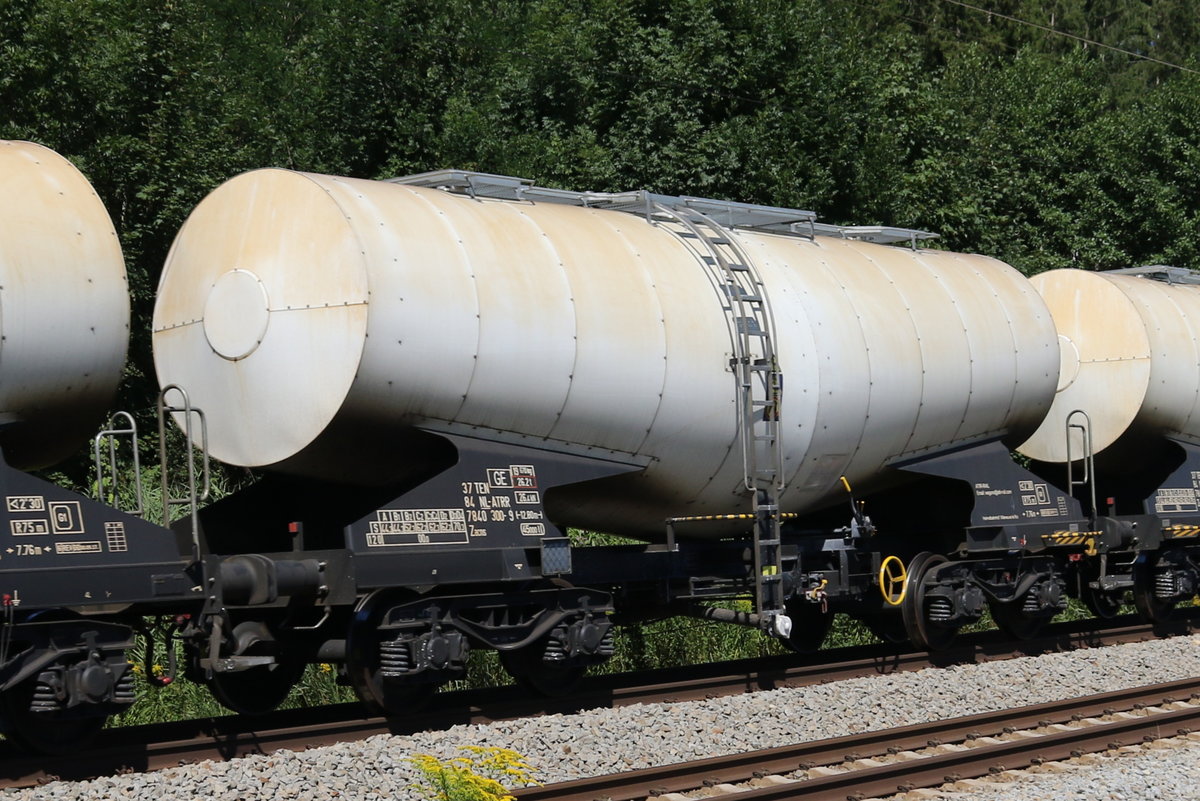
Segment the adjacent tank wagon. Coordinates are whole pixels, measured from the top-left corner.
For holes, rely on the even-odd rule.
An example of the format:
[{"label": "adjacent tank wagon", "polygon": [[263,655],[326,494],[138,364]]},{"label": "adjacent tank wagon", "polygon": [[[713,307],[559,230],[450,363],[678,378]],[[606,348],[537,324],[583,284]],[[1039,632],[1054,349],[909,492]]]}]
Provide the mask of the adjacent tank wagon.
[{"label": "adjacent tank wagon", "polygon": [[1031,283],[1048,304],[1060,336],[1062,369],[1054,402],[1041,427],[1018,450],[1041,464],[1042,473],[1063,476],[1053,465],[1067,465],[1066,481],[1082,489],[1081,496],[1093,515],[1125,515],[1125,524],[1108,524],[1102,536],[1110,553],[1103,574],[1096,579],[1101,606],[1111,610],[1129,587],[1146,617],[1165,618],[1176,603],[1192,598],[1200,587],[1200,563],[1194,543],[1200,532],[1194,522],[1200,506],[1200,279],[1193,271],[1162,265],[1095,273],[1081,270],[1055,270],[1032,277]]},{"label": "adjacent tank wagon", "polygon": [[77,452],[100,425],[123,372],[129,332],[130,306],[123,256],[112,221],[92,186],[69,161],[45,147],[27,142],[0,140],[0,450],[0,612],[0,724],[9,738],[39,750],[69,749],[99,729],[108,714],[126,709],[134,700],[133,672],[126,658],[142,623],[133,606],[162,597],[187,605],[188,587],[195,584],[170,532],[132,515],[32,476],[24,470],[52,465]]},{"label": "adjacent tank wagon", "polygon": [[110,218],[91,185],[69,161],[45,147],[28,142],[0,141],[0,425],[0,444],[9,463],[24,468],[47,467],[72,454],[90,436],[114,395],[123,370],[129,333],[129,295],[122,252]]}]

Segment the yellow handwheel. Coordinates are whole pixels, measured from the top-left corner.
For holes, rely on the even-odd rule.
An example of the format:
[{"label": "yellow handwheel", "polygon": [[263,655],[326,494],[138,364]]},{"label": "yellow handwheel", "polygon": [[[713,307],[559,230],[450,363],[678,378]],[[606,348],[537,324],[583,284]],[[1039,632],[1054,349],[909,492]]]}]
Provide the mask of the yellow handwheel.
[{"label": "yellow handwheel", "polygon": [[899,606],[905,599],[907,586],[908,572],[903,562],[896,555],[890,555],[883,560],[878,574],[880,590],[886,604],[893,606]]}]

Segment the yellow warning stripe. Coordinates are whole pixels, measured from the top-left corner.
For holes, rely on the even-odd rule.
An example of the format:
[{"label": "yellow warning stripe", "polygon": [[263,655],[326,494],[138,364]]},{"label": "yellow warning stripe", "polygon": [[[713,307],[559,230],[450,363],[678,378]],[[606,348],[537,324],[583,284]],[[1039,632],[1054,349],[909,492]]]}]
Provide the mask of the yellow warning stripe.
[{"label": "yellow warning stripe", "polygon": [[1085,546],[1085,553],[1090,556],[1097,554],[1096,539],[1103,533],[1099,531],[1078,532],[1070,531],[1061,531],[1043,535],[1043,543],[1047,546]]},{"label": "yellow warning stripe", "polygon": [[1048,545],[1079,545],[1086,544],[1102,533],[1098,531],[1088,532],[1061,531],[1043,535],[1043,541]]},{"label": "yellow warning stripe", "polygon": [[1170,539],[1191,538],[1200,536],[1200,526],[1186,525],[1172,525],[1164,528]]}]

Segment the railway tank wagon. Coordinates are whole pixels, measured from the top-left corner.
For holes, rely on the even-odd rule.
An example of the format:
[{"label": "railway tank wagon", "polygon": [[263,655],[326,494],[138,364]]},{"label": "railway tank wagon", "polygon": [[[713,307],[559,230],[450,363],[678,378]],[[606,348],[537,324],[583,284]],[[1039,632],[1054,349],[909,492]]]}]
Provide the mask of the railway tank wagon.
[{"label": "railway tank wagon", "polygon": [[129,331],[129,297],[121,248],[107,212],[87,180],[68,161],[47,148],[32,143],[0,140],[0,363],[0,445],[9,464],[21,468],[47,467],[74,453],[91,434],[115,394],[124,364]]},{"label": "railway tank wagon", "polygon": [[[272,660],[338,659],[363,697],[386,709],[403,709],[416,685],[435,684],[462,671],[470,646],[496,647],[509,670],[532,686],[554,689],[611,652],[610,622],[684,614],[757,624],[800,649],[820,642],[836,608],[897,621],[922,644],[935,645],[981,613],[986,599],[975,574],[986,571],[996,600],[1041,621],[1061,609],[1060,577],[1051,561],[977,562],[945,570],[936,538],[880,535],[859,503],[837,514],[843,524],[812,526],[807,514],[843,502],[850,487],[867,491],[921,475],[957,481],[972,499],[950,536],[976,528],[975,555],[1018,554],[1029,526],[1050,532],[1079,515],[1074,500],[1044,485],[1031,507],[1016,487],[1035,478],[1012,463],[1007,449],[1034,431],[1052,402],[1059,363],[1056,333],[1044,304],[1018,272],[994,259],[918,248],[921,231],[818,225],[810,212],[647,193],[585,193],[541,188],[521,179],[451,170],[380,182],[264,169],[233,178],[200,203],[179,233],[162,274],[154,320],[155,363],[164,388],[181,387],[206,423],[191,434],[216,459],[266,472],[261,482],[202,511],[192,530],[199,551],[240,561],[246,594],[271,600],[208,611],[185,633],[227,703],[243,708],[286,691],[288,673],[262,670]],[[300,553],[321,564],[321,594],[299,634],[290,598],[272,590],[274,564]],[[647,543],[580,550],[563,535],[566,525],[598,529]],[[743,616],[703,603],[748,595],[757,611]],[[937,500],[927,491],[905,498],[916,510]],[[892,552],[918,557],[907,573]]]},{"label": "railway tank wagon", "polygon": [[1170,617],[1176,604],[1197,595],[1200,579],[1200,435],[1200,277],[1193,271],[1163,265],[1100,272],[1066,269],[1035,275],[1030,282],[1048,304],[1059,332],[1063,365],[1054,402],[1042,425],[1018,450],[1041,465],[1039,471],[1078,488],[1095,521],[1089,534],[1091,549],[1103,557],[1091,579],[1093,603],[1101,613],[1111,612],[1130,588],[1142,615],[1159,621]]},{"label": "railway tank wagon", "polygon": [[129,295],[122,252],[111,220],[92,186],[69,161],[46,147],[27,142],[0,140],[0,451],[0,608],[3,631],[0,641],[0,722],[7,736],[43,751],[70,746],[101,727],[108,713],[126,708],[134,701],[131,669],[125,658],[141,619],[121,614],[133,604],[168,596],[185,597],[192,584],[171,532],[30,475],[24,470],[49,466],[78,451],[100,423],[121,379],[129,334]]}]

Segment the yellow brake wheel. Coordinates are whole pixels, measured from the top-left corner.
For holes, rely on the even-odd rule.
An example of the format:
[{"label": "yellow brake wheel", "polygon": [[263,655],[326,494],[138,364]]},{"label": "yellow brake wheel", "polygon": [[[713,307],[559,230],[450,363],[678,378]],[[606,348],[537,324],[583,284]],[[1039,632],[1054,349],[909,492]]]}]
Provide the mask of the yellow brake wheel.
[{"label": "yellow brake wheel", "polygon": [[908,573],[904,563],[896,555],[890,555],[883,560],[878,574],[880,590],[886,604],[893,606],[898,606],[905,600]]}]

